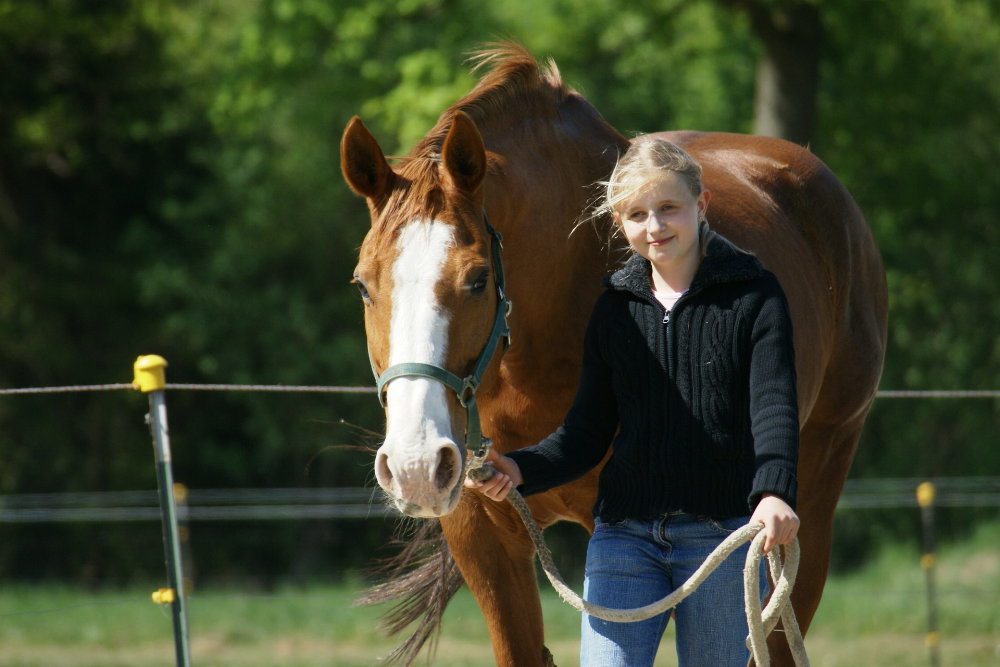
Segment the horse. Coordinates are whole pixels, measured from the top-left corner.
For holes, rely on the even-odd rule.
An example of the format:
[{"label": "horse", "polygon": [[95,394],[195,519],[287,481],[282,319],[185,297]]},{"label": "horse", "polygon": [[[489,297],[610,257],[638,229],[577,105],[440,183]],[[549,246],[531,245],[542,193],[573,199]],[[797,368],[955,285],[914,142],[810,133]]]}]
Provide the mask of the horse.
[{"label": "horse", "polygon": [[[533,547],[514,509],[463,488],[468,447],[478,447],[480,429],[500,453],[536,443],[559,426],[576,390],[584,328],[604,276],[623,260],[626,249],[611,239],[611,221],[603,217],[581,225],[581,213],[594,203],[594,185],[605,179],[629,143],[586,99],[564,83],[555,62],[539,63],[524,47],[509,43],[488,46],[473,58],[480,77],[473,89],[441,114],[435,126],[394,166],[357,115],[347,123],[340,145],[343,176],[352,190],[367,201],[371,224],[360,247],[353,279],[361,293],[368,350],[386,415],[385,437],[375,456],[374,475],[390,502],[406,515],[428,519],[427,530],[442,537],[423,556],[412,543],[403,556],[421,559],[410,577],[402,573],[370,600],[409,596],[395,617],[397,629],[423,614],[424,623],[395,657],[409,662],[438,625],[445,600],[464,580],[483,613],[497,665],[522,667],[554,664],[545,643]],[[708,216],[714,230],[752,252],[777,275],[787,295],[793,320],[801,436],[798,506],[802,563],[793,597],[794,612],[805,632],[819,604],[830,560],[833,514],[881,375],[886,339],[887,287],[880,253],[862,211],[828,167],[807,149],[779,139],[724,133],[680,131],[656,133],[686,149],[703,167],[703,181],[713,194]],[[580,479],[527,500],[541,527],[572,520],[592,532],[597,469]],[[792,664],[780,632],[768,640],[775,665]]]}]

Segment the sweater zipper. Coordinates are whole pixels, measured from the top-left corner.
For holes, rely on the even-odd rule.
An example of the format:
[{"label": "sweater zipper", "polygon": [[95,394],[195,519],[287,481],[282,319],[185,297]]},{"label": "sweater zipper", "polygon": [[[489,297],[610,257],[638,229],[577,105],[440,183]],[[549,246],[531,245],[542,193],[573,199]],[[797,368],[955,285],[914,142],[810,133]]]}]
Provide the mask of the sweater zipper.
[{"label": "sweater zipper", "polygon": [[671,351],[670,328],[670,320],[671,310],[665,310],[662,322],[664,329],[664,347],[666,351],[666,366],[668,374],[669,374],[671,367]]},{"label": "sweater zipper", "polygon": [[668,373],[670,372],[672,359],[671,350],[672,345],[671,340],[671,313],[681,302],[686,300],[690,294],[690,289],[682,293],[670,310],[665,310],[662,322],[664,329],[664,343],[666,350],[667,365]]}]

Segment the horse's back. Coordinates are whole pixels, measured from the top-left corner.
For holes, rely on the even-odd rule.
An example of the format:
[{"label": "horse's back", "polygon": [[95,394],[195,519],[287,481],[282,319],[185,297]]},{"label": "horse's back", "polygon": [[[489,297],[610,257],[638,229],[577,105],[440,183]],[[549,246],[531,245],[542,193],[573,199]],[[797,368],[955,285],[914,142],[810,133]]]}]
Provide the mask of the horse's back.
[{"label": "horse's back", "polygon": [[866,412],[878,383],[884,351],[887,300],[883,264],[866,219],[846,188],[826,165],[810,151],[791,142],[775,138],[727,133],[679,131],[656,134],[683,147],[702,165],[704,185],[712,192],[708,217],[714,229],[753,252],[777,275],[788,297],[794,320],[802,420],[812,417],[829,423],[840,422]]}]

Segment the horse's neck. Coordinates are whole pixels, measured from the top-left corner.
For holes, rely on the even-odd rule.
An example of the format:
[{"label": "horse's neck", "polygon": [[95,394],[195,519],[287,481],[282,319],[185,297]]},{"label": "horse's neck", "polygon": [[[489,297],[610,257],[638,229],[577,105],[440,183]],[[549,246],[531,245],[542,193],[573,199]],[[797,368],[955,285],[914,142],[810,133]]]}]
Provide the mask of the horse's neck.
[{"label": "horse's neck", "polygon": [[[610,247],[609,228],[601,222],[579,222],[584,218],[593,183],[607,176],[610,165],[586,165],[558,163],[558,150],[548,154],[536,152],[529,156],[507,161],[504,171],[508,176],[496,178],[489,185],[487,208],[493,203],[496,213],[489,214],[504,237],[504,262],[509,295],[513,303],[511,326],[513,344],[504,362],[509,376],[526,394],[558,393],[562,395],[574,387],[582,349],[582,336],[594,301],[601,290],[601,279],[622,255]],[[573,177],[562,173],[556,179],[544,173],[550,170],[573,169]]]}]

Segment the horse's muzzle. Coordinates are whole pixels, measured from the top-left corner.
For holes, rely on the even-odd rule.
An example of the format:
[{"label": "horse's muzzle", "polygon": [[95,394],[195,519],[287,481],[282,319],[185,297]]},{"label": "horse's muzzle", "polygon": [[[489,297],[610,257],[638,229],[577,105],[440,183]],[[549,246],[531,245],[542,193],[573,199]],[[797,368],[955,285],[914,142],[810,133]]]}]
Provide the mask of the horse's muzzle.
[{"label": "horse's muzzle", "polygon": [[398,510],[407,516],[423,518],[438,517],[449,514],[454,508],[460,495],[464,470],[464,458],[460,449],[453,441],[441,440],[431,446],[401,448],[388,441],[379,448],[375,462],[375,475],[380,486],[388,495]]}]

